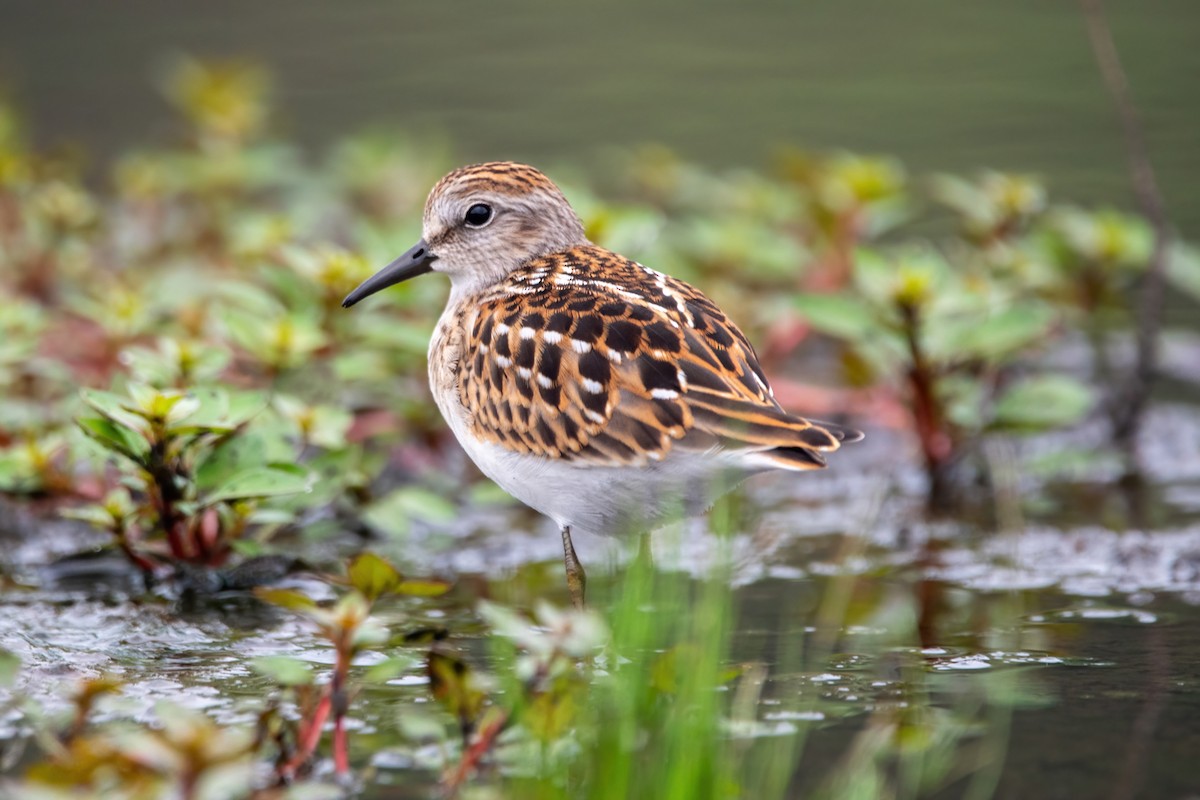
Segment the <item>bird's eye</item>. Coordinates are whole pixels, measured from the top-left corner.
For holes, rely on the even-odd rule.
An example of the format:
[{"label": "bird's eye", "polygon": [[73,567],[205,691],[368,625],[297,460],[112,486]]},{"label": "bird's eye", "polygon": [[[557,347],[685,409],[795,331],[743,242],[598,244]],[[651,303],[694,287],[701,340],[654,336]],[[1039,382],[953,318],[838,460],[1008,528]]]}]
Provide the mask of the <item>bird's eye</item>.
[{"label": "bird's eye", "polygon": [[493,215],[493,209],[488,205],[479,203],[471,206],[467,211],[464,218],[465,224],[472,227],[481,227],[487,224],[491,219]]}]

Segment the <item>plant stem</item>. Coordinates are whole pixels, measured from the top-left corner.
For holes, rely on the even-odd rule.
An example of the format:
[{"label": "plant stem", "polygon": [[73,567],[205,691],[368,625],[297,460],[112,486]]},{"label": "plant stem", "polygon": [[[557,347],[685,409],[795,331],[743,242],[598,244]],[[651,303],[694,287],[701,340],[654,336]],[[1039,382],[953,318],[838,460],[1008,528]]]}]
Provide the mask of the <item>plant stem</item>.
[{"label": "plant stem", "polygon": [[1130,91],[1128,79],[1120,60],[1101,0],[1079,0],[1092,50],[1105,85],[1112,98],[1121,123],[1134,193],[1141,211],[1153,228],[1153,246],[1143,283],[1136,324],[1137,359],[1132,373],[1112,398],[1109,408],[1114,441],[1133,463],[1136,458],[1136,441],[1156,375],[1159,356],[1159,340],[1165,291],[1164,284],[1169,238],[1167,212],[1148,153],[1144,130]]},{"label": "plant stem", "polygon": [[333,744],[333,754],[336,774],[343,775],[349,773],[348,739],[345,724],[348,702],[346,687],[350,663],[350,655],[343,648],[339,648],[335,668],[330,687],[330,699],[334,721]]},{"label": "plant stem", "polygon": [[948,504],[949,494],[946,469],[951,454],[944,426],[944,414],[936,393],[935,374],[925,355],[920,339],[920,316],[916,306],[903,302],[899,307],[903,321],[903,333],[910,353],[910,364],[907,377],[912,395],[912,409],[916,431],[922,452],[929,484],[928,505],[931,510],[942,510]]},{"label": "plant stem", "polygon": [[185,520],[180,517],[176,508],[176,503],[183,498],[176,484],[174,471],[166,459],[166,449],[165,432],[155,429],[149,454],[144,462],[146,471],[150,479],[152,500],[158,514],[160,525],[166,534],[173,558],[181,560],[190,560],[192,556],[183,535]]},{"label": "plant stem", "polygon": [[449,795],[453,795],[470,774],[477,768],[479,762],[492,748],[501,732],[506,728],[510,718],[506,711],[495,717],[486,725],[479,729],[475,739],[465,751],[461,760],[455,768],[445,779],[444,784]]},{"label": "plant stem", "polygon": [[309,760],[318,745],[323,727],[329,715],[331,707],[331,691],[327,689],[323,693],[308,723],[301,726],[296,752],[280,771],[282,775],[289,778],[294,776],[299,767]]}]

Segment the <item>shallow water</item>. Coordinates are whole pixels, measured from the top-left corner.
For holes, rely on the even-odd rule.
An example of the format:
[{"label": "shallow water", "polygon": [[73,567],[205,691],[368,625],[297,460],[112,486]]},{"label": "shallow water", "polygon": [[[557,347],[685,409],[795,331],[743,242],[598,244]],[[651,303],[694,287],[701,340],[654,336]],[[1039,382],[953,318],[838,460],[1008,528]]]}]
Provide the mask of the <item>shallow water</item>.
[{"label": "shallow water", "polygon": [[[1200,578],[1200,451],[1186,445],[1200,434],[1200,414],[1194,406],[1166,406],[1154,413],[1144,441],[1148,449],[1179,447],[1174,458],[1159,463],[1149,501],[1060,505],[1045,498],[1117,492],[1084,468],[1070,480],[1026,486],[1022,528],[1001,534],[979,521],[922,522],[916,481],[872,467],[903,441],[883,431],[846,455],[836,469],[795,480],[767,475],[746,484],[750,523],[731,539],[737,615],[730,661],[761,666],[765,681],[754,719],[737,720],[729,735],[755,738],[809,731],[792,790],[800,797],[836,772],[857,741],[919,697],[924,713],[959,714],[976,703],[974,732],[963,735],[997,766],[995,797],[1176,797],[1200,790],[1194,755],[1200,745]],[[155,704],[164,700],[198,708],[225,724],[250,724],[270,684],[246,665],[259,655],[290,655],[327,670],[333,654],[299,618],[230,593],[187,609],[154,597],[136,601],[116,593],[71,585],[8,592],[0,622],[0,644],[23,658],[19,689],[51,708],[66,709],[65,695],[78,677],[115,673],[126,683],[122,694],[100,701],[98,719],[151,719]],[[543,596],[565,603],[557,536],[548,525],[518,508],[486,506],[468,510],[458,528],[417,530],[411,539],[373,546],[415,574],[438,574],[457,579],[456,590],[440,598],[407,601],[382,613],[397,629],[446,628],[455,646],[486,666],[489,644],[472,607],[479,596],[527,607]],[[353,761],[374,771],[369,797],[403,785],[406,796],[429,796],[445,763],[440,747],[406,740],[397,721],[435,714],[418,647],[410,668],[384,685],[373,686],[353,705],[351,735]],[[630,548],[592,539],[576,543],[591,572],[590,597],[595,608],[610,608]],[[724,546],[720,537],[692,532],[675,548],[669,534],[655,538],[658,568],[703,575]],[[73,538],[64,527],[41,553],[27,543],[8,571],[26,577]],[[13,710],[0,720],[2,738],[24,735],[24,724]],[[982,770],[971,768],[941,794],[959,797]],[[292,579],[308,593],[328,597],[329,588],[302,575]],[[1029,441],[1026,449],[1063,448],[1062,438]],[[1137,512],[1159,521],[1157,529],[1137,523]],[[367,653],[358,662],[365,667],[383,657]],[[1075,445],[1089,438],[1087,429],[1074,434]],[[844,604],[829,616],[831,597]]]}]

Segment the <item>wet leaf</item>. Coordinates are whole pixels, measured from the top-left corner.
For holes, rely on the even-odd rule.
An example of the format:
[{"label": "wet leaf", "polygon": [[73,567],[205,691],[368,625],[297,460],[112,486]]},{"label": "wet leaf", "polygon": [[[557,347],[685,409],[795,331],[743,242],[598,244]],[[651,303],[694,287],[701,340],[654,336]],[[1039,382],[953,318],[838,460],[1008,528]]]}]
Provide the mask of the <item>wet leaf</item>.
[{"label": "wet leaf", "polygon": [[348,565],[347,576],[349,583],[372,603],[384,594],[396,591],[402,579],[397,570],[387,561],[375,554],[370,552],[360,554],[352,559]]},{"label": "wet leaf", "polygon": [[294,686],[307,685],[312,683],[314,676],[311,666],[307,663],[298,659],[282,656],[262,656],[251,659],[250,665],[253,670],[263,676],[282,686]]}]

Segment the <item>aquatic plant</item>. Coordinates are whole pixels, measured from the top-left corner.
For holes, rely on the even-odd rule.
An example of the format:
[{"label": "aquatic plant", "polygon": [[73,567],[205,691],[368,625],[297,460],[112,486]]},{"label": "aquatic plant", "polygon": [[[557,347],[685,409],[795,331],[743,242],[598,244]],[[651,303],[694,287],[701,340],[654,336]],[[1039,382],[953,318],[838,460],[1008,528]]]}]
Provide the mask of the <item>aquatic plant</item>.
[{"label": "aquatic plant", "polygon": [[126,473],[122,487],[111,492],[101,504],[72,509],[70,515],[111,531],[121,548],[143,569],[153,570],[153,560],[144,548],[145,532],[154,531],[166,538],[171,559],[214,566],[224,562],[234,542],[253,519],[256,500],[308,491],[311,475],[303,468],[274,457],[262,438],[246,432],[247,422],[266,407],[266,397],[254,392],[230,392],[218,389],[162,390],[131,382],[126,396],[86,389],[82,399],[97,416],[81,416],[76,421],[83,433],[102,447]]},{"label": "aquatic plant", "polygon": [[[283,656],[256,658],[253,667],[293,694],[300,712],[298,721],[273,714],[271,721],[272,738],[280,748],[274,772],[279,782],[288,782],[310,767],[327,721],[332,721],[332,751],[336,773],[344,776],[350,768],[346,718],[356,692],[350,678],[350,670],[356,656],[367,650],[378,649],[391,640],[389,630],[370,614],[379,599],[389,595],[434,597],[450,590],[450,585],[442,581],[405,579],[389,562],[371,553],[363,553],[350,560],[343,581],[348,588],[331,607],[322,607],[302,592],[288,589],[259,587],[254,592],[260,599],[298,613],[310,621],[334,648],[335,659],[329,682],[320,686],[315,685],[315,677],[305,662]],[[378,680],[394,676],[409,663],[401,657],[374,664],[365,680]]]}]

